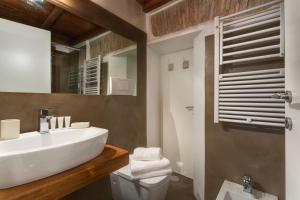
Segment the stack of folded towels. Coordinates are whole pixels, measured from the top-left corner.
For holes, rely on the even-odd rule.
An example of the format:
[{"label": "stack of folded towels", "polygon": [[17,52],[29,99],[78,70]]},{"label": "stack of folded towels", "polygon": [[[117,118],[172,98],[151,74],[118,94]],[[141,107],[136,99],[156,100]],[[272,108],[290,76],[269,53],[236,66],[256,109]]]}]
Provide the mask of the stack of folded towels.
[{"label": "stack of folded towels", "polygon": [[150,148],[142,148],[140,147],[135,149],[133,154],[131,155],[130,156],[130,170],[133,178],[136,179],[142,179],[160,176],[167,175],[172,173],[172,169],[171,169],[169,160],[161,156],[161,149],[159,148],[154,147]]}]

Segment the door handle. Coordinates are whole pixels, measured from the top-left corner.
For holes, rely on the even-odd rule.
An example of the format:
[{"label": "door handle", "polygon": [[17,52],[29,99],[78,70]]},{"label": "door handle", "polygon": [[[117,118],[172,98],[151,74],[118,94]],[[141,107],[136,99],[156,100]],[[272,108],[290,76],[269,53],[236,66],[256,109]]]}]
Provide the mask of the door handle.
[{"label": "door handle", "polygon": [[185,108],[189,111],[193,111],[194,110],[194,106],[186,106]]}]

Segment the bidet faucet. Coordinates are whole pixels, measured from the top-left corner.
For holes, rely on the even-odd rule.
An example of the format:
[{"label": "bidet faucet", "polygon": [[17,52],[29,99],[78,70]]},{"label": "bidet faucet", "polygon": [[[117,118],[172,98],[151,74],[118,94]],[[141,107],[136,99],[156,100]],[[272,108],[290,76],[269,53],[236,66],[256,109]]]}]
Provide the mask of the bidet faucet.
[{"label": "bidet faucet", "polygon": [[41,110],[40,108],[39,117],[39,126],[40,132],[41,134],[48,133],[49,133],[49,120],[53,117],[49,115],[49,110],[46,108],[42,108]]},{"label": "bidet faucet", "polygon": [[249,176],[243,176],[242,180],[243,190],[243,191],[248,193],[252,193],[252,178]]}]

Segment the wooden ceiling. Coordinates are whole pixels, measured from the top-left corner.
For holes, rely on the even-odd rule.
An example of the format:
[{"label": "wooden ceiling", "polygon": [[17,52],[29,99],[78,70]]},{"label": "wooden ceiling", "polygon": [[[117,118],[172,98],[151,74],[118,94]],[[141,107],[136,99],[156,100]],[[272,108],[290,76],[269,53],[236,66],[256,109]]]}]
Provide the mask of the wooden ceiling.
[{"label": "wooden ceiling", "polygon": [[149,12],[169,2],[173,0],[136,0],[138,3],[142,5],[144,12]]},{"label": "wooden ceiling", "polygon": [[36,3],[29,0],[0,0],[0,17],[5,19],[40,28],[45,29],[51,31],[52,41],[58,43],[70,46],[73,46],[90,38],[100,34],[106,31],[104,28],[98,26],[59,8],[45,1],[42,3]]}]

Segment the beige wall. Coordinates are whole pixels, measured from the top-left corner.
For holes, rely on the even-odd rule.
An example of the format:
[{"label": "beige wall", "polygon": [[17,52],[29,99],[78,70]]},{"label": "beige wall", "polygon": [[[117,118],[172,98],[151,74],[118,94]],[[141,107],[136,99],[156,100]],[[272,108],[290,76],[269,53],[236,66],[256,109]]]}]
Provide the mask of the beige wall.
[{"label": "beige wall", "polygon": [[144,31],[146,31],[145,24],[146,18],[141,6],[135,1],[137,0],[92,0],[93,2],[97,4],[116,15],[135,26],[140,29]]},{"label": "beige wall", "polygon": [[[257,126],[248,126],[236,124],[224,123],[219,123],[215,124],[213,120],[214,116],[214,36],[207,36],[205,42],[205,118],[205,200],[215,200],[221,186],[224,180],[235,182],[240,184],[243,176],[248,175],[253,178],[254,188],[266,192],[279,196],[279,200],[285,200],[285,136],[283,128],[269,128]],[[268,66],[264,65],[259,67],[264,68]]]}]

